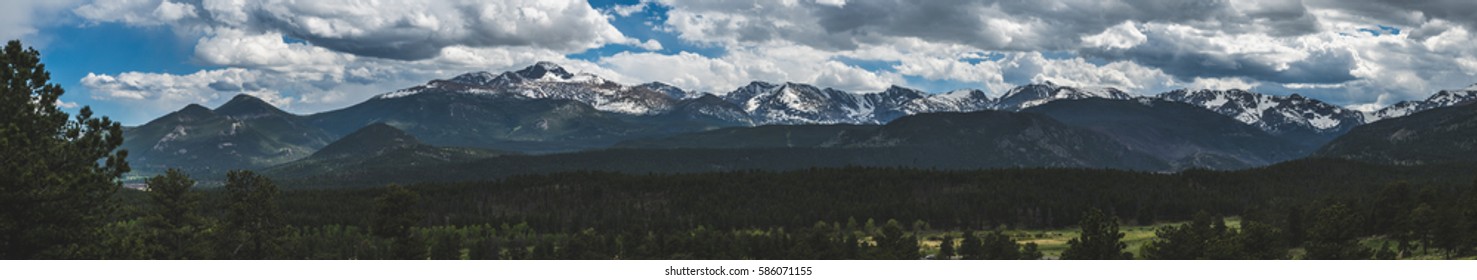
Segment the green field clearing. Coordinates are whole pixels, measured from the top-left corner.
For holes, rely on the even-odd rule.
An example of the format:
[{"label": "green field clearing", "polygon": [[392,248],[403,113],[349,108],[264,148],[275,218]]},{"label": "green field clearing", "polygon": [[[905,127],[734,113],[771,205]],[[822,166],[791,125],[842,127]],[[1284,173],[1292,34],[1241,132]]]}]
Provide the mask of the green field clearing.
[{"label": "green field clearing", "polygon": [[[1002,230],[1021,244],[1035,242],[1046,259],[1057,259],[1066,248],[1068,240],[1078,237],[1079,233],[1077,228],[1048,230]],[[1179,225],[1186,222],[1175,222],[1141,226],[1120,226],[1120,231],[1125,233],[1123,240],[1127,246],[1126,251],[1133,253],[1136,259],[1142,259],[1142,247],[1154,240],[1156,229],[1166,226]],[[933,231],[922,235],[920,246],[926,255],[937,254],[942,235],[947,234],[953,237],[956,247],[961,240],[962,232],[954,231]],[[1445,258],[1436,250],[1424,251],[1417,249],[1409,255],[1399,259],[1418,260],[1438,260]],[[1376,252],[1388,242],[1393,246],[1393,242],[1383,236],[1362,238],[1360,243]],[[1229,217],[1224,220],[1227,227],[1235,229],[1240,227],[1242,220],[1238,217]],[[1289,256],[1294,259],[1301,259],[1305,252],[1302,247],[1289,249]],[[1460,258],[1464,260],[1477,260],[1477,256]]]}]

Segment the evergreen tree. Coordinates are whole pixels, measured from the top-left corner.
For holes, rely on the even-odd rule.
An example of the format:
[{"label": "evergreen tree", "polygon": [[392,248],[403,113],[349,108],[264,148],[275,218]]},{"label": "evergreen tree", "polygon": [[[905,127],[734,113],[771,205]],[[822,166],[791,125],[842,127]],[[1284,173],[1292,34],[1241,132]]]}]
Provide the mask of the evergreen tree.
[{"label": "evergreen tree", "polygon": [[1377,260],[1393,260],[1397,258],[1397,254],[1393,251],[1392,251],[1388,241],[1382,243],[1381,249],[1374,253],[1374,258]]},{"label": "evergreen tree", "polygon": [[1414,225],[1410,219],[1410,211],[1414,209],[1416,200],[1410,184],[1405,182],[1399,182],[1387,186],[1379,191],[1374,198],[1375,202],[1368,208],[1366,219],[1368,227],[1363,229],[1358,233],[1369,235],[1385,234],[1397,242],[1396,246],[1401,254],[1408,253],[1415,240]]},{"label": "evergreen tree", "polygon": [[153,259],[201,259],[211,257],[206,253],[210,250],[204,246],[202,234],[206,231],[206,221],[196,213],[200,202],[199,194],[191,190],[196,182],[177,169],[169,169],[165,173],[146,180],[149,196],[155,207],[154,213],[146,218],[144,224],[155,231],[153,243],[159,245],[160,251],[155,253]]},{"label": "evergreen tree", "polygon": [[970,260],[977,260],[982,259],[984,245],[981,241],[976,232],[969,231],[965,233],[958,250],[961,259]]},{"label": "evergreen tree", "polygon": [[128,151],[116,150],[123,142],[122,126],[106,117],[94,118],[89,107],[82,107],[74,119],[56,105],[64,91],[59,85],[49,83],[50,74],[40,62],[39,52],[31,48],[24,48],[19,40],[11,40],[0,52],[0,175],[0,220],[0,259],[71,258],[89,257],[84,250],[101,238],[97,235],[105,223],[103,219],[110,211],[110,197],[119,187],[118,177],[130,170],[125,160]]},{"label": "evergreen tree", "polygon": [[421,236],[416,234],[413,229],[421,220],[423,216],[417,207],[420,199],[419,195],[413,191],[395,184],[390,184],[376,199],[375,215],[371,230],[375,236],[392,240],[392,259],[426,259],[428,252]]},{"label": "evergreen tree", "polygon": [[1450,258],[1462,254],[1472,246],[1469,239],[1476,237],[1473,233],[1477,228],[1473,228],[1474,221],[1472,216],[1460,206],[1453,206],[1438,212],[1434,226],[1431,232],[1431,242],[1428,246],[1439,248],[1443,251],[1446,258]]},{"label": "evergreen tree", "polygon": [[431,246],[429,246],[429,258],[435,260],[459,260],[463,257],[461,251],[464,239],[460,232],[456,227],[448,226],[441,226],[428,229],[429,233]]},{"label": "evergreen tree", "polygon": [[1061,258],[1065,260],[1099,260],[1132,259],[1132,254],[1123,251],[1127,246],[1120,240],[1126,235],[1119,231],[1116,217],[1107,216],[1101,211],[1094,208],[1085,213],[1080,223],[1081,231],[1080,237],[1069,240],[1067,249],[1063,251]]},{"label": "evergreen tree", "polygon": [[1285,218],[1284,243],[1292,247],[1301,246],[1305,241],[1305,237],[1307,230],[1303,222],[1305,214],[1303,208],[1296,206],[1292,206],[1287,209]]},{"label": "evergreen tree", "polygon": [[1435,234],[1439,225],[1437,219],[1439,215],[1431,205],[1424,203],[1420,203],[1417,207],[1410,211],[1410,217],[1406,219],[1410,224],[1411,239],[1420,242],[1422,253],[1428,253],[1434,242]]},{"label": "evergreen tree", "polygon": [[1262,260],[1270,260],[1283,259],[1287,258],[1288,249],[1284,240],[1283,236],[1285,236],[1279,229],[1267,224],[1255,221],[1243,221],[1239,232],[1236,236],[1236,242],[1241,248],[1241,259]]},{"label": "evergreen tree", "polygon": [[275,199],[278,193],[276,185],[267,178],[250,171],[238,170],[227,172],[228,180],[224,188],[229,199],[226,216],[223,222],[222,241],[218,252],[222,258],[233,259],[272,259],[280,256],[285,229],[278,212]]},{"label": "evergreen tree", "polygon": [[941,238],[939,252],[936,257],[937,259],[944,260],[948,260],[952,259],[955,254],[955,250],[954,241],[952,237],[948,234],[944,234]]},{"label": "evergreen tree", "polygon": [[1019,246],[1015,241],[1008,236],[1000,232],[988,232],[980,237],[982,247],[980,259],[989,260],[1016,260],[1022,258]]},{"label": "evergreen tree", "polygon": [[905,260],[918,259],[919,249],[917,242],[913,235],[906,234],[903,229],[902,225],[894,219],[890,219],[883,227],[881,231],[882,235],[878,242],[878,245],[882,251],[879,257],[885,259],[901,259]]},{"label": "evergreen tree", "polygon": [[474,239],[468,244],[469,254],[469,259],[474,260],[497,260],[502,259],[501,252],[502,250],[501,241],[494,237],[490,236],[485,236],[482,238]]},{"label": "evergreen tree", "polygon": [[1368,259],[1371,255],[1368,249],[1357,243],[1359,219],[1350,208],[1342,204],[1335,204],[1319,211],[1317,222],[1310,230],[1306,259],[1315,259],[1339,260],[1348,259]]},{"label": "evergreen tree", "polygon": [[1043,253],[1039,249],[1037,243],[1033,242],[1029,242],[1021,246],[1021,259],[1026,260],[1038,260],[1044,257]]},{"label": "evergreen tree", "polygon": [[1195,214],[1191,222],[1177,226],[1173,225],[1165,226],[1157,229],[1155,239],[1143,247],[1143,257],[1147,259],[1174,260],[1184,260],[1207,259],[1207,254],[1213,244],[1224,241],[1219,239],[1223,233],[1213,225],[1218,223],[1206,211],[1200,211]]},{"label": "evergreen tree", "polygon": [[553,241],[544,240],[536,243],[530,254],[527,258],[534,260],[551,260],[556,259],[555,250],[555,245]]}]

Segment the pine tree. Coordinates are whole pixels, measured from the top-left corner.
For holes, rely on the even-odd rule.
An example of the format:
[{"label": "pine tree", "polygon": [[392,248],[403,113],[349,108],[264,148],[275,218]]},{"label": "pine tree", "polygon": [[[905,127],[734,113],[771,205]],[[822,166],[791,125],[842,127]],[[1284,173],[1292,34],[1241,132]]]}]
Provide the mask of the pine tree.
[{"label": "pine tree", "polygon": [[427,229],[431,245],[429,247],[429,258],[435,260],[458,260],[462,258],[462,249],[464,238],[456,227],[448,226],[441,226]]},{"label": "pine tree", "polygon": [[1012,239],[1008,236],[1000,232],[988,232],[981,236],[982,249],[980,259],[991,260],[1015,260],[1022,258],[1019,245]]},{"label": "pine tree", "polygon": [[1319,211],[1317,222],[1311,229],[1308,238],[1307,252],[1306,259],[1342,260],[1349,259],[1368,259],[1371,255],[1368,249],[1360,245],[1357,240],[1359,223],[1359,219],[1350,208],[1342,204],[1335,204]]},{"label": "pine tree", "polygon": [[905,260],[918,259],[919,249],[916,239],[911,235],[905,233],[901,224],[895,220],[891,219],[882,227],[881,234],[881,239],[879,239],[878,244],[882,252],[879,257],[885,259],[901,259]]},{"label": "pine tree", "polygon": [[939,252],[936,258],[942,260],[948,260],[952,259],[955,254],[955,249],[953,237],[945,233],[941,238]]},{"label": "pine tree", "polygon": [[202,245],[202,235],[206,230],[205,219],[196,214],[200,201],[200,195],[190,190],[196,182],[177,169],[169,169],[165,173],[146,180],[149,196],[155,207],[154,213],[146,218],[144,224],[156,232],[153,243],[158,244],[161,250],[152,257],[158,259],[197,259],[210,258],[207,254],[209,250]]},{"label": "pine tree", "polygon": [[970,260],[978,260],[982,259],[983,251],[984,246],[979,238],[977,233],[971,231],[965,233],[958,250],[961,259]]},{"label": "pine tree", "polygon": [[493,236],[485,236],[482,238],[474,239],[468,244],[469,254],[469,259],[476,260],[497,260],[502,259],[501,254],[502,249],[500,240]]},{"label": "pine tree", "polygon": [[233,259],[271,259],[280,257],[285,228],[281,223],[275,200],[278,193],[276,185],[267,178],[250,171],[238,170],[227,172],[228,180],[224,188],[229,199],[226,216],[223,222],[223,239],[218,252],[222,258]]},{"label": "pine tree", "polygon": [[1044,257],[1043,253],[1039,249],[1037,243],[1033,242],[1029,242],[1021,246],[1021,259],[1026,260],[1038,260]]},{"label": "pine tree", "polygon": [[1147,259],[1174,260],[1185,260],[1206,259],[1208,251],[1213,243],[1221,242],[1219,230],[1214,227],[1215,222],[1207,212],[1201,211],[1195,214],[1191,222],[1177,226],[1173,225],[1162,227],[1156,230],[1156,238],[1143,248],[1143,257]]},{"label": "pine tree", "polygon": [[109,199],[119,187],[118,177],[130,170],[125,160],[128,151],[116,150],[123,142],[122,126],[106,117],[94,118],[90,107],[82,107],[74,119],[58,107],[59,97],[65,92],[59,85],[49,83],[50,74],[40,62],[39,52],[13,39],[0,52],[0,175],[0,208],[0,259],[71,258],[91,257],[84,250],[102,238],[97,236],[105,222],[102,218],[110,211]]},{"label": "pine tree", "polygon": [[1270,260],[1283,259],[1287,258],[1288,249],[1282,236],[1286,236],[1279,229],[1267,224],[1255,221],[1243,221],[1240,229],[1236,237],[1241,250],[1241,258],[1255,260]]},{"label": "pine tree", "polygon": [[1062,254],[1061,258],[1065,260],[1099,260],[1132,259],[1132,254],[1123,251],[1127,245],[1120,240],[1126,235],[1119,231],[1116,217],[1110,217],[1097,209],[1090,209],[1083,217],[1080,223],[1081,231],[1080,237],[1068,240],[1068,247]]},{"label": "pine tree", "polygon": [[1382,243],[1381,249],[1374,253],[1374,258],[1377,260],[1393,260],[1397,258],[1397,253],[1392,251],[1388,241]]},{"label": "pine tree", "polygon": [[426,259],[428,252],[422,237],[414,232],[413,227],[419,224],[423,216],[417,208],[420,198],[418,194],[411,190],[392,183],[376,198],[376,209],[371,230],[376,237],[391,239],[392,247],[392,259]]},{"label": "pine tree", "polygon": [[1420,241],[1422,253],[1428,253],[1434,242],[1434,237],[1438,227],[1440,226],[1437,219],[1439,215],[1431,205],[1424,203],[1420,203],[1417,207],[1410,211],[1410,217],[1406,219],[1410,224],[1412,240]]}]

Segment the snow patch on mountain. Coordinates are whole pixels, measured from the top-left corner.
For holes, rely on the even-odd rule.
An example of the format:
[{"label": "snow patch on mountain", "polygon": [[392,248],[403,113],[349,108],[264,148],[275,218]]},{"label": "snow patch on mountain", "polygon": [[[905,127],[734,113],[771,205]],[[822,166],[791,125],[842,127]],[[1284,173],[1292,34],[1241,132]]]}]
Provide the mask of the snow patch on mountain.
[{"label": "snow patch on mountain", "polygon": [[1208,109],[1274,134],[1305,132],[1316,134],[1337,134],[1365,122],[1365,117],[1363,113],[1295,94],[1288,96],[1275,96],[1235,89],[1227,90],[1193,90],[1182,89],[1159,94],[1156,98],[1169,101],[1185,103]]},{"label": "snow patch on mountain", "polygon": [[1014,111],[1037,106],[1058,100],[1071,100],[1093,98],[1100,98],[1122,100],[1133,99],[1130,95],[1114,88],[1095,87],[1081,88],[1057,85],[1048,81],[1041,84],[1028,84],[1011,89],[994,102],[992,109]]},{"label": "snow patch on mountain", "polygon": [[1424,100],[1418,101],[1403,101],[1379,110],[1372,113],[1373,118],[1370,122],[1378,120],[1407,116],[1418,112],[1437,108],[1451,106],[1474,100],[1477,100],[1477,83],[1472,86],[1464,89],[1445,90],[1441,90]]}]

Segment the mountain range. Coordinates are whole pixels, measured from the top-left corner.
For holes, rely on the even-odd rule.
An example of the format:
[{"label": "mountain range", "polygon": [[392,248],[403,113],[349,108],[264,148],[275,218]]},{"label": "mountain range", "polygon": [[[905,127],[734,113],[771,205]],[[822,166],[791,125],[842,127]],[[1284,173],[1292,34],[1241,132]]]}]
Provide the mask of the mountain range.
[{"label": "mountain range", "polygon": [[[753,82],[726,93],[697,92],[658,82],[628,86],[585,73],[572,73],[553,63],[542,62],[520,70],[500,73],[474,72],[386,93],[346,108],[307,115],[292,115],[251,96],[241,95],[213,110],[194,104],[140,126],[127,128],[124,149],[130,149],[135,168],[152,173],[167,167],[183,167],[191,172],[215,174],[231,169],[337,170],[357,165],[319,153],[333,146],[335,140],[369,137],[389,137],[415,143],[412,154],[469,155],[449,160],[423,161],[431,163],[495,161],[610,149],[637,150],[693,149],[726,153],[748,149],[818,149],[830,154],[849,154],[857,150],[870,150],[882,156],[843,156],[854,160],[828,161],[824,164],[893,165],[888,163],[919,161],[916,165],[969,168],[1054,166],[1164,170],[1192,168],[1234,169],[1259,166],[1305,156],[1354,128],[1376,120],[1391,119],[1477,99],[1477,88],[1442,91],[1423,101],[1404,102],[1368,114],[1297,95],[1275,96],[1240,90],[1178,90],[1151,96],[1132,96],[1118,89],[1063,86],[1048,82],[1019,86],[995,98],[979,90],[961,90],[935,94],[896,86],[874,93],[855,93],[797,83]],[[986,164],[957,158],[963,154],[999,162]],[[304,167],[324,163],[335,162],[333,168]],[[380,133],[355,135],[370,126]],[[434,152],[431,147],[466,147]],[[887,153],[916,155],[907,159]],[[322,173],[282,171],[278,174]],[[997,112],[954,115],[960,112]]]},{"label": "mountain range", "polygon": [[1403,165],[1413,165],[1458,162],[1477,162],[1477,101],[1468,101],[1449,106],[1419,112],[1403,117],[1387,119],[1357,127],[1326,145],[1316,152],[1313,156],[1350,159],[1377,163]]},{"label": "mountain range", "polygon": [[306,158],[267,168],[264,173],[277,177],[300,177],[338,173],[344,170],[363,170],[407,168],[468,161],[511,154],[512,153],[472,148],[440,147],[424,144],[414,137],[392,126],[382,123],[376,123],[364,127],[320,149]]},{"label": "mountain range", "polygon": [[125,129],[124,143],[121,148],[130,151],[129,161],[135,170],[161,170],[165,168],[177,168],[194,173],[219,173],[233,169],[256,168],[281,164],[306,157],[339,137],[309,123],[306,118],[285,112],[259,99],[246,95],[239,95],[222,106],[212,109],[193,104],[137,127]]}]

